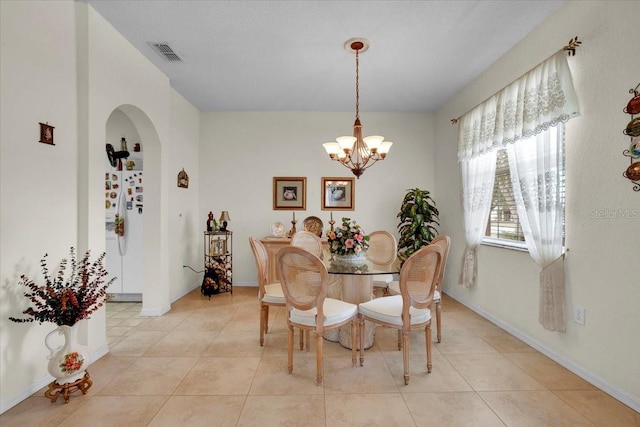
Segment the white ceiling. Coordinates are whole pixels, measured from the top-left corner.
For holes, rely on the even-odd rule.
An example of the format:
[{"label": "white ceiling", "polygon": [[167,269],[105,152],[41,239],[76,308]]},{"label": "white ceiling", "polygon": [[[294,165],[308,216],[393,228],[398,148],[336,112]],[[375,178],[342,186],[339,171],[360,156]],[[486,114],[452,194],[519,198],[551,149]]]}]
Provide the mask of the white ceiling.
[{"label": "white ceiling", "polygon": [[[343,48],[345,41],[354,37],[364,37],[370,41],[370,49],[360,55],[360,111],[391,112],[434,112],[554,12],[566,0],[514,1],[473,0],[469,1],[287,1],[95,0],[81,0],[87,2],[169,78],[173,87],[201,111],[353,111],[355,107],[355,56]],[[166,62],[148,42],[167,42],[184,62]]]}]

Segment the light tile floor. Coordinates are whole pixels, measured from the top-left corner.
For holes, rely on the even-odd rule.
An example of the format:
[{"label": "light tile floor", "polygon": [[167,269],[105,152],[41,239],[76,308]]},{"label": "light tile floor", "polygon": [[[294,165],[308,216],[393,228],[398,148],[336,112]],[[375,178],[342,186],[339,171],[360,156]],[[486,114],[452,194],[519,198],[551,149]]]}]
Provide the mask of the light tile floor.
[{"label": "light tile floor", "polygon": [[324,341],[324,385],[315,385],[315,353],[313,339],[311,352],[294,351],[294,374],[288,375],[286,367],[286,322],[284,309],[271,309],[270,318],[271,327],[263,348],[258,343],[259,308],[255,288],[234,287],[234,295],[222,294],[208,299],[195,290],[172,305],[172,310],[160,318],[139,317],[141,305],[133,303],[109,303],[107,309],[107,331],[111,352],[88,368],[94,383],[87,395],[73,394],[68,405],[61,398],[53,404],[40,391],[0,416],[0,426],[386,426],[640,426],[640,414],[589,384],[525,344],[446,296],[443,301],[443,341],[433,345],[433,371],[427,375],[425,368],[424,334],[412,332],[410,385],[404,386],[402,376],[402,353],[397,351],[397,331],[378,327],[374,346],[366,351],[364,367],[352,368],[350,351],[335,343]]}]

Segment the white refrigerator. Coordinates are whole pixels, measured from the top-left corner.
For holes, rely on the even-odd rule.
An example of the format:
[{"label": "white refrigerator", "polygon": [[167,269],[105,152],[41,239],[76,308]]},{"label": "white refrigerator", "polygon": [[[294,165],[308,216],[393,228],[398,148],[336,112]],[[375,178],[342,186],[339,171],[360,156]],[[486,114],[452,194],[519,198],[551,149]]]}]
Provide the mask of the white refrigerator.
[{"label": "white refrigerator", "polygon": [[106,259],[105,264],[109,277],[116,276],[116,280],[110,286],[107,291],[112,301],[142,301],[142,287],[143,283],[142,264],[144,187],[143,172],[143,159],[141,151],[131,151],[129,157],[120,159],[115,167],[108,161],[105,176]]}]

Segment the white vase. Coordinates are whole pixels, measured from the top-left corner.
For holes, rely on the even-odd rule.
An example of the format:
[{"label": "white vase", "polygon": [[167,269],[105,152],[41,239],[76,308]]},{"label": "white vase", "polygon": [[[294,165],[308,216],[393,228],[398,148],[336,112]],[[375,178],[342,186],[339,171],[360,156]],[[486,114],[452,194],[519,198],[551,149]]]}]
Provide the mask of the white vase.
[{"label": "white vase", "polygon": [[[63,325],[59,326],[48,334],[45,339],[45,345],[50,350],[49,358],[48,370],[51,375],[56,378],[56,383],[61,384],[72,383],[82,378],[91,362],[91,350],[86,346],[78,344],[77,339],[77,324],[71,326]],[[56,333],[64,336],[64,344],[55,348],[50,345],[50,338]]]},{"label": "white vase", "polygon": [[363,264],[366,259],[364,250],[357,254],[341,255],[335,255],[334,258],[336,262],[344,264]]}]

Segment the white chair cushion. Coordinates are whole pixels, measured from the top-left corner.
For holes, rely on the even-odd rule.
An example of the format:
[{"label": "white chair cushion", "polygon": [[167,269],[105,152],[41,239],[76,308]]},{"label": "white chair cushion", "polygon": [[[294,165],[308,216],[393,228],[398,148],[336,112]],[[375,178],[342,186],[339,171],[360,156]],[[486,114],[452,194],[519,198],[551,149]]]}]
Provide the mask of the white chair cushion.
[{"label": "white chair cushion", "polygon": [[[323,308],[323,312],[325,317],[324,326],[331,326],[345,321],[357,314],[358,310],[357,305],[331,298],[325,298]],[[310,326],[314,326],[316,321],[317,307],[310,310],[303,310],[293,309],[290,314],[290,320],[294,323]]]},{"label": "white chair cushion", "polygon": [[275,282],[265,286],[265,294],[262,300],[264,303],[279,304],[285,304],[285,300],[282,288],[280,282]]},{"label": "white chair cushion", "polygon": [[[398,326],[402,326],[402,310],[403,304],[401,295],[395,295],[393,296],[379,298],[363,303],[359,303],[359,313],[372,319]],[[429,309],[418,309],[410,307],[411,324],[418,324],[426,322],[431,319],[431,313]]]},{"label": "white chair cushion", "polygon": [[[392,295],[400,295],[401,293],[399,287],[399,283],[398,281],[394,281],[389,284],[389,293]],[[441,296],[440,291],[436,289],[434,292],[433,299],[434,302],[438,302],[441,300]]]},{"label": "white chair cushion", "polygon": [[373,286],[378,287],[388,287],[389,285],[393,280],[393,275],[391,274],[377,274],[372,276],[373,282]]}]

